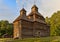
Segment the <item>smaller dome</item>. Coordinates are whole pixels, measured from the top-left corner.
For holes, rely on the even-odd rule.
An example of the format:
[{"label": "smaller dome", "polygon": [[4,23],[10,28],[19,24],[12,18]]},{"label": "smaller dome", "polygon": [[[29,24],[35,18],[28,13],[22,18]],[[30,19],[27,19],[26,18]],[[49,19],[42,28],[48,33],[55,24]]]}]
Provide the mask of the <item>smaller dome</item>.
[{"label": "smaller dome", "polygon": [[38,7],[35,5],[33,5],[31,9],[33,13],[34,12],[38,12]]},{"label": "smaller dome", "polygon": [[22,12],[20,11],[25,11],[25,12],[27,11],[23,8],[19,11]]},{"label": "smaller dome", "polygon": [[26,11],[23,7],[20,11],[20,15],[22,16],[25,15],[26,17]]},{"label": "smaller dome", "polygon": [[35,5],[33,5],[32,8],[34,8],[38,9],[39,8]]}]

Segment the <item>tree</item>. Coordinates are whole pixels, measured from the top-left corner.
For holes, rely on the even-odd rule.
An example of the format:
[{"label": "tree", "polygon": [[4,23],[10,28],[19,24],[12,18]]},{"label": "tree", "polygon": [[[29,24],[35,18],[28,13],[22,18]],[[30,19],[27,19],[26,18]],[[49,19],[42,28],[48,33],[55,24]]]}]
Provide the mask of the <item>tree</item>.
[{"label": "tree", "polygon": [[53,36],[60,35],[60,31],[59,33],[60,29],[60,11],[55,12],[57,13],[53,13],[53,14],[49,19],[47,18],[46,20],[49,25],[50,23],[50,32],[51,36]]},{"label": "tree", "polygon": [[60,36],[60,26],[57,26],[56,31],[55,29],[56,35],[56,36]]},{"label": "tree", "polygon": [[50,24],[50,18],[46,17],[45,20],[47,24]]},{"label": "tree", "polygon": [[8,35],[12,35],[13,31],[13,27],[12,23],[10,23],[6,20],[1,20],[0,23],[0,36],[1,36],[7,33]]},{"label": "tree", "polygon": [[[7,33],[10,35],[14,34],[13,33],[13,24],[11,22],[7,27]],[[9,31],[9,32],[8,33],[8,31]]]}]

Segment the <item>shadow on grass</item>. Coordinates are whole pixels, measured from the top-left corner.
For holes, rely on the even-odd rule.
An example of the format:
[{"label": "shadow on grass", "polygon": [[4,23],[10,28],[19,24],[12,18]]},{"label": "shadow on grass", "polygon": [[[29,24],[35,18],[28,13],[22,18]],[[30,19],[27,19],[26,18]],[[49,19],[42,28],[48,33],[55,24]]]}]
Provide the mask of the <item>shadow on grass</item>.
[{"label": "shadow on grass", "polygon": [[6,38],[0,38],[0,42],[60,42],[60,36],[57,36],[53,37],[47,37],[35,38],[30,38],[18,39]]}]

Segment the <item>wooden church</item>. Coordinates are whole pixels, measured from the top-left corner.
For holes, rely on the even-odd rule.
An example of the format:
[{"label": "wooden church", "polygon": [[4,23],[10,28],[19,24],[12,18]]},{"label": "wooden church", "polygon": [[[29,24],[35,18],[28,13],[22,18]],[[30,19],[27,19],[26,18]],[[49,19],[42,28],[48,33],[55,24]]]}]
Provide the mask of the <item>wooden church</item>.
[{"label": "wooden church", "polygon": [[26,16],[26,11],[23,7],[20,11],[20,14],[13,23],[14,27],[14,33],[13,34],[14,38],[28,38],[41,37],[45,37],[50,36],[50,27],[47,23],[46,25],[45,19],[38,11],[38,7],[35,5],[33,5],[31,9],[31,12],[27,15]]}]

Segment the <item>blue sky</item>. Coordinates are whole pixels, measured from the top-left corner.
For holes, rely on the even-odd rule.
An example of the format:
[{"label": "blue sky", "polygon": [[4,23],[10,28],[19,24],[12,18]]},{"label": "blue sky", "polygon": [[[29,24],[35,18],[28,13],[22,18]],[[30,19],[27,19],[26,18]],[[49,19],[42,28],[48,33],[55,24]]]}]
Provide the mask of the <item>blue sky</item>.
[{"label": "blue sky", "polygon": [[0,0],[0,20],[7,20],[11,22],[15,19],[17,12],[17,7],[16,0]]},{"label": "blue sky", "polygon": [[[24,8],[27,10],[27,14],[30,13],[31,9],[31,8],[34,4],[34,0],[0,0],[0,20],[9,20],[7,21],[12,22],[21,14],[19,12],[23,7],[24,4]],[[57,11],[60,10],[60,0],[37,0],[35,4],[36,4],[39,9],[39,11],[44,17],[49,16],[47,17],[51,17],[52,14]]]}]

